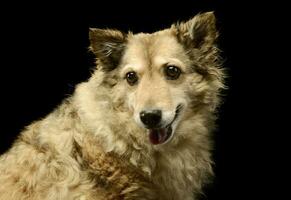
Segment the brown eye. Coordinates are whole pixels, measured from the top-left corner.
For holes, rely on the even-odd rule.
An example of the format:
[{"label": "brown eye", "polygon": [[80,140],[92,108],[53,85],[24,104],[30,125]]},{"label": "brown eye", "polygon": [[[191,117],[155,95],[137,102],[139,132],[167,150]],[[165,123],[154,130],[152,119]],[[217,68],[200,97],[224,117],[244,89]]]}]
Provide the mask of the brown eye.
[{"label": "brown eye", "polygon": [[125,75],[127,76],[125,77],[129,85],[133,85],[138,81],[138,77],[136,73],[132,71],[133,72],[129,72]]},{"label": "brown eye", "polygon": [[170,80],[174,80],[178,79],[181,73],[181,71],[178,67],[171,65],[167,66],[165,68],[164,74],[165,73],[167,79]]}]

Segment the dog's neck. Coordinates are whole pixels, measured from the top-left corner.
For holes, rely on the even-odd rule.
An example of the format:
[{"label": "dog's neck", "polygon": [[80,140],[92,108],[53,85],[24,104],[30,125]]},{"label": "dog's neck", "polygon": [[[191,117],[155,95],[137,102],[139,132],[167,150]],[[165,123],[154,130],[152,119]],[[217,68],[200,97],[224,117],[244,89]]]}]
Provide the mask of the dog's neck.
[{"label": "dog's neck", "polygon": [[[88,138],[83,139],[82,150],[83,159],[89,164],[91,171],[95,173],[96,177],[100,176],[95,172],[97,167],[98,169],[98,173],[110,173],[111,168],[98,168],[98,162],[102,166],[101,162],[105,159],[110,160],[114,166],[121,169],[127,176],[136,178],[138,181],[142,181],[158,190],[165,200],[171,198],[168,196],[180,198],[180,194],[191,192],[195,190],[199,191],[206,177],[212,173],[211,168],[210,155],[207,149],[197,149],[191,140],[186,139],[182,141],[170,150],[169,148],[164,150],[160,149],[159,151],[152,149],[151,151],[147,152],[140,149],[139,150],[130,145],[125,141],[120,140],[116,143],[110,144],[112,145],[109,149],[109,144],[112,140],[108,141],[103,136],[99,137],[98,135],[90,134]],[[197,173],[201,175],[201,180],[195,180],[194,177],[197,177]],[[110,185],[110,181],[105,180],[106,183]],[[126,151],[122,150],[126,145]]]}]

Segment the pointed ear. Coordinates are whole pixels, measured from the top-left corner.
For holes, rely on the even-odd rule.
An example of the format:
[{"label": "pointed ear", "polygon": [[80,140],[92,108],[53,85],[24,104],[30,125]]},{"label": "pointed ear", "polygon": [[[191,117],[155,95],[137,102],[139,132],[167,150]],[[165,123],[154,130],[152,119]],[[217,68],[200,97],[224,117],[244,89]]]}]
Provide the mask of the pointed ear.
[{"label": "pointed ear", "polygon": [[126,34],[116,30],[90,28],[89,30],[90,50],[95,54],[97,58],[97,62],[99,62],[104,70],[106,71],[110,71],[114,69],[118,66],[124,50],[125,48],[126,38]]},{"label": "pointed ear", "polygon": [[207,47],[211,46],[215,42],[218,35],[218,33],[216,29],[216,21],[215,16],[213,12],[208,12],[200,14],[197,15],[193,18],[186,22],[180,23],[176,25],[173,26],[176,27],[177,32],[178,40],[185,45],[192,48],[200,48]]}]

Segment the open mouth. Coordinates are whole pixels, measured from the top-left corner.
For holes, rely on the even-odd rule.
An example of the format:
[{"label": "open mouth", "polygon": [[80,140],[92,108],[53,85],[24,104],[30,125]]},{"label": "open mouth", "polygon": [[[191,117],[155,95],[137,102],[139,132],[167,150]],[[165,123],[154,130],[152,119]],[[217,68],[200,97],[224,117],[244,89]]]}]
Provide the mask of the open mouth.
[{"label": "open mouth", "polygon": [[175,116],[171,123],[169,124],[163,128],[161,128],[149,129],[149,139],[151,143],[155,145],[159,144],[163,144],[164,143],[170,139],[173,133],[172,125],[177,118],[182,108],[182,105],[180,104],[176,107]]}]

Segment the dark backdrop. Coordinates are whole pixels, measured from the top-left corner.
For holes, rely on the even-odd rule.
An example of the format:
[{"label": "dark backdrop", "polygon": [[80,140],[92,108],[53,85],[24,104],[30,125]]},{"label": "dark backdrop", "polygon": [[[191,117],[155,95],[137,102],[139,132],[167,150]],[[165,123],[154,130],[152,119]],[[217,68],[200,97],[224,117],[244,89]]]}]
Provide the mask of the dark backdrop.
[{"label": "dark backdrop", "polygon": [[268,75],[274,66],[269,61],[276,50],[270,50],[270,44],[273,40],[270,36],[270,27],[275,27],[276,21],[267,8],[266,2],[256,6],[253,2],[225,1],[209,1],[205,0],[187,1],[178,0],[161,2],[138,1],[131,3],[117,3],[109,1],[102,4],[80,3],[57,4],[39,3],[29,4],[25,3],[1,6],[1,44],[0,65],[1,87],[0,94],[1,106],[0,149],[1,153],[7,150],[24,126],[43,117],[50,112],[66,97],[73,93],[74,85],[88,78],[93,64],[93,56],[87,52],[88,42],[88,27],[120,29],[124,31],[130,30],[134,32],[151,32],[168,27],[174,22],[188,19],[199,12],[214,10],[218,20],[217,24],[221,35],[219,40],[229,77],[227,81],[229,88],[226,94],[224,103],[220,110],[219,128],[214,135],[216,144],[214,154],[216,177],[212,186],[207,189],[205,199],[221,199],[225,200],[246,199],[259,199],[265,194],[269,194],[277,183],[269,180],[277,174],[266,168],[269,164],[269,158],[279,159],[265,142],[270,135],[271,129],[268,125],[269,121],[262,120],[272,112],[272,107],[265,107],[265,102],[271,90],[274,95],[275,87],[272,83],[275,76],[270,80]]}]

